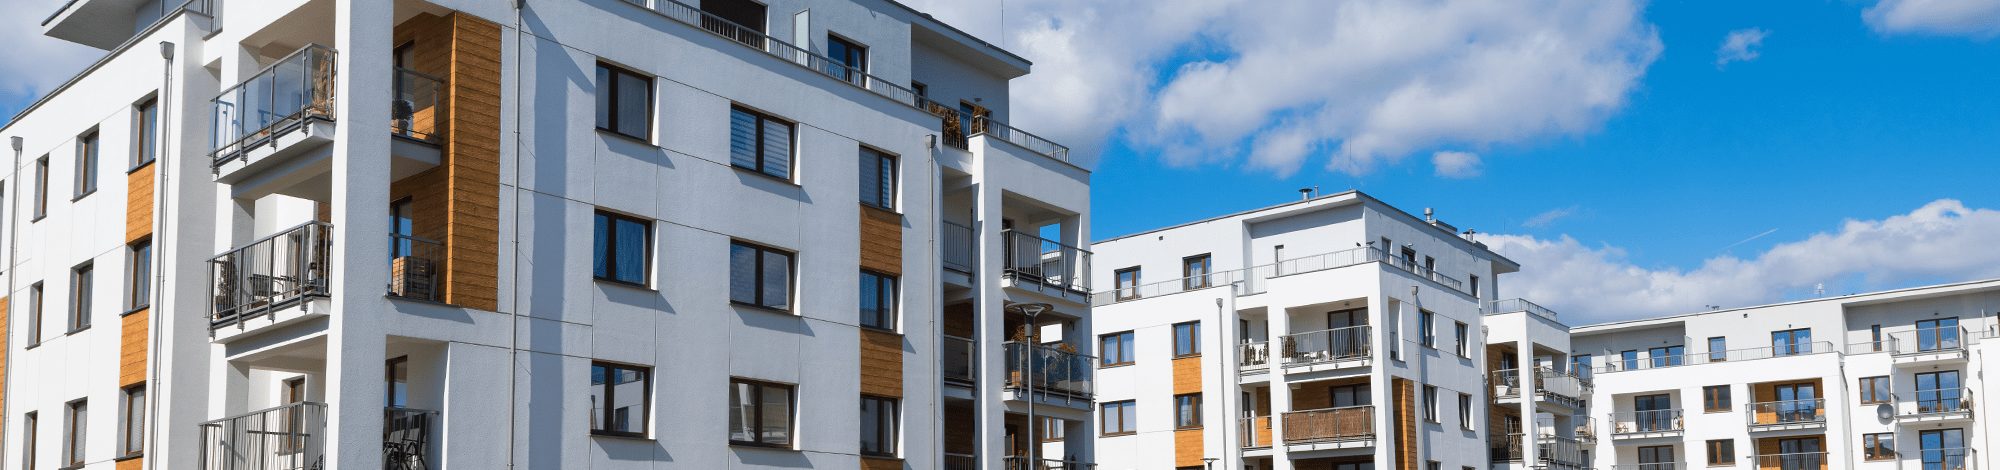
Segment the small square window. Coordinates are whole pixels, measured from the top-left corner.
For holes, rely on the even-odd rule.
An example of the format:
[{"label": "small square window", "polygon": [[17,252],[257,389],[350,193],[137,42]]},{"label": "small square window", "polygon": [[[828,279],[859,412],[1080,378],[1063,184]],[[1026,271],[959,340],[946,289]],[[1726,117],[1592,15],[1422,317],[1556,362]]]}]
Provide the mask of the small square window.
[{"label": "small square window", "polygon": [[593,272],[594,278],[641,286],[646,286],[652,224],[639,218],[599,211],[594,216],[594,234]]},{"label": "small square window", "polygon": [[730,144],[731,162],[733,166],[791,182],[793,165],[794,124],[759,112],[740,107],[732,107],[730,118]]},{"label": "small square window", "polygon": [[790,299],[792,294],[794,257],[792,253],[741,241],[736,241],[731,244],[730,298],[733,303],[790,312],[792,306]]},{"label": "small square window", "polygon": [[598,129],[646,141],[650,133],[652,113],[652,77],[604,63],[599,63],[595,69],[598,88],[596,96],[596,125]]},{"label": "small square window", "polygon": [[729,401],[729,440],[731,445],[789,448],[793,445],[792,432],[794,420],[794,385],[742,379],[731,379]]},{"label": "small square window", "polygon": [[1200,344],[1200,322],[1188,322],[1173,325],[1174,341],[1174,357],[1183,357],[1199,355],[1201,351]]},{"label": "small square window", "polygon": [[1100,415],[1101,435],[1108,436],[1126,435],[1136,433],[1136,414],[1135,401],[1130,400],[1101,403],[1099,409]]},{"label": "small square window", "polygon": [[644,437],[648,428],[650,409],[650,370],[642,367],[600,362],[594,362],[591,369],[591,385],[589,398],[591,407],[590,428],[593,434],[634,437]]}]

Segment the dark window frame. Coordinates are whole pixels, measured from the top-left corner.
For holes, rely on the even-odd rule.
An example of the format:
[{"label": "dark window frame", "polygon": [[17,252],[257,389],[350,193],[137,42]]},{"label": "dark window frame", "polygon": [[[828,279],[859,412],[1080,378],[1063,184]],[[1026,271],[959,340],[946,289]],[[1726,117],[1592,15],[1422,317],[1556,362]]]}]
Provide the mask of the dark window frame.
[{"label": "dark window frame", "polygon": [[89,329],[92,325],[92,316],[94,308],[91,297],[95,288],[94,269],[94,261],[87,261],[72,268],[70,274],[70,306],[68,310],[68,333],[75,333]]},{"label": "dark window frame", "polygon": [[[1200,342],[1200,321],[1191,321],[1189,322],[1177,323],[1172,325],[1173,338],[1174,358],[1196,357],[1202,354]],[[1185,342],[1183,341],[1185,332]]]},{"label": "dark window frame", "polygon": [[1463,358],[1470,358],[1469,327],[1467,323],[1460,321],[1454,321],[1454,328],[1456,344],[1456,353]]},{"label": "dark window frame", "polygon": [[[606,121],[593,123],[596,129],[602,131],[650,143],[650,135],[654,125],[655,80],[652,75],[638,72],[628,68],[600,61],[595,64],[598,76],[608,80],[599,80],[597,93],[606,93],[605,98],[598,104],[611,107],[603,111]],[[623,77],[632,77],[641,80],[645,89],[645,96],[642,103],[644,109],[645,121],[640,135],[629,134],[619,129],[624,123],[619,122],[622,100],[627,92],[620,84]]]},{"label": "dark window frame", "polygon": [[[1176,430],[1195,429],[1203,428],[1202,413],[1202,393],[1178,394],[1173,396],[1174,404],[1174,422]],[[1191,406],[1191,410],[1186,408]]]},{"label": "dark window frame", "polygon": [[36,467],[38,440],[39,416],[37,411],[30,411],[24,414],[23,459],[23,468],[31,469]]},{"label": "dark window frame", "polygon": [[[736,398],[736,388],[740,385],[750,385],[754,395],[749,405],[754,408],[754,415],[751,419],[752,425],[748,427],[752,431],[754,441],[738,441],[733,436],[728,440],[729,445],[769,448],[788,449],[793,448],[797,441],[798,394],[797,385],[737,377],[731,377],[730,382],[730,398]],[[768,442],[763,435],[762,425],[766,411],[764,396],[768,388],[780,388],[787,391],[787,430],[785,443]],[[733,406],[730,412],[736,412]]]},{"label": "dark window frame", "polygon": [[[597,280],[645,288],[650,288],[651,259],[653,258],[654,228],[652,220],[599,209],[593,215],[593,230],[598,219],[604,219],[607,233],[600,239],[605,243],[601,246],[593,246],[593,256],[597,256],[601,250],[606,263],[603,273],[598,273],[593,265],[593,278]],[[638,281],[618,278],[618,273],[621,269],[620,256],[626,254],[618,252],[619,222],[637,223],[644,232],[641,251],[638,261],[641,266]],[[600,241],[593,233],[593,241]]]},{"label": "dark window frame", "polygon": [[1712,385],[1702,387],[1703,407],[1705,413],[1723,413],[1733,410],[1732,385]]},{"label": "dark window frame", "polygon": [[36,196],[33,214],[31,222],[38,222],[47,216],[48,195],[50,170],[50,155],[43,155],[36,160]]},{"label": "dark window frame", "polygon": [[[866,432],[860,432],[860,453],[865,456],[895,458],[898,454],[900,431],[900,398],[862,394],[859,398],[863,404],[873,401],[878,412],[886,412],[886,416],[879,414],[875,416],[878,434],[873,437],[879,441],[877,445],[886,449],[870,449],[866,442],[869,437]],[[859,418],[864,422],[872,417],[864,415]]]},{"label": "dark window frame", "polygon": [[[1892,402],[1893,396],[1893,387],[1890,376],[1875,376],[1858,378],[1857,388],[1858,394],[1858,400],[1860,404],[1879,404]],[[1891,390],[1884,396],[1876,396],[1874,389],[1871,385],[1877,382],[1887,383],[1891,384]]]},{"label": "dark window frame", "polygon": [[142,382],[121,389],[120,446],[118,454],[121,457],[130,457],[142,455],[144,451],[145,426],[147,393],[146,383]]},{"label": "dark window frame", "polygon": [[[731,167],[748,170],[759,175],[795,184],[795,177],[798,166],[798,123],[777,116],[740,105],[732,105],[731,113],[742,113],[751,117],[755,127],[751,131],[754,137],[755,145],[754,166],[747,167],[737,163],[732,153],[731,157]],[[770,157],[765,153],[766,130],[770,122],[782,123],[786,126],[787,164],[783,174],[775,174],[768,168]],[[734,119],[732,115],[730,133],[735,134]]]},{"label": "dark window frame", "polygon": [[1475,430],[1475,425],[1473,403],[1471,394],[1460,392],[1458,402],[1458,410],[1461,422],[1461,428],[1464,430]]},{"label": "dark window frame", "polygon": [[63,459],[63,468],[79,468],[86,462],[88,422],[88,398],[71,400],[64,405],[65,417],[64,426]]},{"label": "dark window frame", "polygon": [[[602,361],[592,361],[591,366],[593,376],[600,367],[605,370],[606,382],[601,384],[591,383],[591,388],[602,387],[604,400],[601,414],[590,430],[591,435],[604,436],[645,438],[651,426],[652,390],[653,380],[652,367]],[[614,424],[614,413],[616,409],[613,405],[617,403],[616,386],[609,378],[613,370],[620,371],[636,371],[641,376],[642,402],[642,407],[636,427],[640,431],[621,431],[608,429]]]},{"label": "dark window frame", "polygon": [[1426,348],[1435,349],[1436,345],[1435,324],[1436,326],[1436,313],[1429,311],[1420,309],[1417,327],[1420,335],[1420,344]]},{"label": "dark window frame", "polygon": [[1893,460],[1898,457],[1894,447],[1895,440],[1894,433],[1863,433],[1861,444],[1864,461],[1880,461]]},{"label": "dark window frame", "polygon": [[1423,409],[1425,421],[1435,424],[1441,423],[1441,413],[1439,408],[1438,399],[1439,388],[1434,385],[1423,385],[1422,390]]},{"label": "dark window frame", "polygon": [[[1130,365],[1135,363],[1135,358],[1130,355],[1124,353],[1136,336],[1132,330],[1108,333],[1099,336],[1099,347],[1102,360],[1100,367],[1113,367]],[[1114,338],[1117,347],[1113,347],[1112,343]]]},{"label": "dark window frame", "polygon": [[[900,173],[898,163],[900,156],[868,146],[863,145],[858,152],[862,164],[860,173],[863,179],[859,182],[861,197],[859,201],[862,205],[892,212],[897,210],[896,197]],[[870,188],[865,184],[871,165],[878,179],[876,187]]]},{"label": "dark window frame", "polygon": [[72,201],[79,200],[95,193],[98,188],[98,160],[101,155],[102,144],[101,133],[95,128],[78,136],[76,143],[76,172],[74,176],[73,186],[74,192]]},{"label": "dark window frame", "polygon": [[1212,279],[1214,271],[1212,253],[1203,253],[1196,255],[1184,257],[1182,261],[1183,290],[1191,290],[1212,287]]},{"label": "dark window frame", "polygon": [[[892,332],[897,331],[900,318],[898,310],[899,304],[899,277],[897,276],[866,269],[861,269],[860,280],[862,285],[858,287],[864,291],[873,287],[878,305],[870,306],[865,303],[866,296],[862,296],[864,302],[860,307],[858,322],[862,327]],[[872,309],[879,312],[875,321],[871,323],[868,312]],[[873,286],[867,286],[872,277]]]},{"label": "dark window frame", "polygon": [[42,343],[43,339],[43,331],[45,327],[44,308],[45,286],[43,282],[38,281],[29,285],[30,307],[28,323],[28,341],[27,348],[32,348]]},{"label": "dark window frame", "polygon": [[1712,467],[1721,466],[1735,466],[1734,439],[1712,439],[1704,442],[1707,465]]},{"label": "dark window frame", "polygon": [[[1136,420],[1137,416],[1136,400],[1122,400],[1103,403],[1099,408],[1100,437],[1124,436],[1137,434]],[[1130,414],[1135,418],[1133,423],[1127,423],[1122,418],[1126,414],[1123,410],[1128,408],[1132,410]],[[1116,431],[1112,429],[1112,420],[1107,417],[1118,417]],[[1113,413],[1113,409],[1120,410]]]},{"label": "dark window frame", "polygon": [[[752,261],[754,283],[753,298],[747,301],[736,299],[732,288],[730,303],[736,305],[757,309],[789,313],[794,313],[796,308],[793,298],[796,297],[798,256],[796,252],[734,238],[731,242],[731,248],[740,247],[752,250],[755,254]],[[783,308],[771,306],[764,297],[765,291],[765,256],[773,253],[785,255],[787,263],[785,279],[785,296]],[[735,266],[732,255],[731,274],[733,279]]]},{"label": "dark window frame", "polygon": [[[827,36],[826,55],[843,70],[844,77],[836,77],[857,85],[866,86],[866,79],[870,62],[870,48],[856,40],[828,31]],[[851,53],[844,56],[836,53],[836,45]]]},{"label": "dark window frame", "polygon": [[[1140,284],[1141,267],[1136,266],[1114,270],[1114,292],[1117,300],[1127,300],[1139,298],[1138,288]],[[1126,274],[1130,274],[1130,284],[1126,283]]]},{"label": "dark window frame", "polygon": [[1727,355],[1727,337],[1719,336],[1707,338],[1708,354],[1708,358],[1709,362],[1725,362],[1728,360]]},{"label": "dark window frame", "polygon": [[127,245],[127,313],[133,312],[150,307],[152,290],[151,275],[154,260],[152,241],[150,236]]},{"label": "dark window frame", "polygon": [[133,154],[130,169],[136,170],[156,161],[158,154],[158,98],[149,98],[138,103],[133,106]]}]

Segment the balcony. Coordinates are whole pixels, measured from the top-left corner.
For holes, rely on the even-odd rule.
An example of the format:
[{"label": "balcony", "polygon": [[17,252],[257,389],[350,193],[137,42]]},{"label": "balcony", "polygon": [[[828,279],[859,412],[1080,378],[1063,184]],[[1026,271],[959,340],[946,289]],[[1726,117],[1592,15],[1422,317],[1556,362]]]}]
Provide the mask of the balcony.
[{"label": "balcony", "polygon": [[1918,390],[1913,394],[1915,399],[1906,401],[1900,400],[1895,404],[1897,424],[1923,424],[1969,422],[1974,417],[1973,402],[1973,390],[1960,389]]},{"label": "balcony", "polygon": [[1968,360],[1965,344],[1969,335],[1965,328],[1957,326],[1921,328],[1914,331],[1891,334],[1893,350],[1892,361],[1896,367],[1914,367],[1963,364]]},{"label": "balcony", "polygon": [[1239,345],[1239,368],[1244,375],[1268,372],[1269,368],[1269,342],[1250,342]]},{"label": "balcony", "polygon": [[[245,320],[267,316],[273,323],[291,320],[297,316],[278,317],[310,299],[327,297],[332,245],[330,224],[309,222],[253,242],[244,247],[220,254],[211,260],[211,289],[213,301],[209,319],[212,330],[234,325],[242,329]],[[298,315],[308,313],[299,308]]]},{"label": "balcony", "polygon": [[1291,334],[1280,337],[1282,359],[1286,368],[1303,367],[1328,370],[1369,365],[1372,358],[1372,344],[1371,327],[1367,325]]},{"label": "balcony", "polygon": [[412,236],[392,233],[387,237],[391,249],[388,295],[400,298],[433,302],[442,302],[442,288],[439,269],[446,255],[443,243]]},{"label": "balcony", "polygon": [[940,340],[940,363],[941,377],[946,383],[968,386],[976,385],[977,378],[977,369],[976,340],[945,335]]},{"label": "balcony", "polygon": [[978,463],[977,456],[973,454],[965,454],[945,453],[943,456],[943,470],[978,470]]},{"label": "balcony", "polygon": [[1372,447],[1376,437],[1373,406],[1346,407],[1284,412],[1281,416],[1284,443],[1295,451]]},{"label": "balcony", "polygon": [[1796,453],[1753,455],[1751,459],[1756,463],[1755,468],[1762,470],[1820,470],[1825,469],[1828,463],[1827,452],[1804,452]]},{"label": "balcony", "polygon": [[[1538,367],[1534,369],[1537,378],[1534,399],[1539,403],[1547,403],[1577,409],[1582,408],[1582,401],[1588,397],[1591,389],[1591,382],[1577,375],[1573,372],[1560,372],[1544,367]],[[1516,368],[1491,372],[1488,379],[1494,396],[1504,402],[1512,402],[1520,397],[1524,386],[1520,382],[1520,372]]]},{"label": "balcony", "polygon": [[386,407],[384,413],[383,460],[385,470],[424,470],[432,468],[431,463],[436,461],[432,442],[435,441],[439,415],[436,411],[397,407]]},{"label": "balcony", "polygon": [[1612,427],[1612,437],[1613,441],[1631,440],[1681,436],[1685,432],[1682,410],[1675,409],[1671,410],[1655,410],[1613,413],[1608,417]]},{"label": "balcony", "polygon": [[1044,345],[1029,346],[1028,344],[1009,341],[1004,344],[1007,368],[1007,391],[1011,400],[1027,400],[1029,389],[1036,403],[1066,406],[1089,410],[1093,405],[1093,375],[1096,364],[1096,357]]},{"label": "balcony", "polygon": [[1805,399],[1798,400],[1752,403],[1745,409],[1748,430],[1753,432],[1825,428],[1826,424],[1825,407],[1824,399]]},{"label": "balcony", "polygon": [[1033,134],[1018,130],[989,116],[968,114],[950,106],[919,97],[917,107],[941,118],[942,140],[947,147],[970,151],[970,137],[982,135],[1003,141],[1027,150],[1081,168],[1085,167],[1069,159],[1067,147]]},{"label": "balcony", "polygon": [[1681,462],[1655,462],[1651,463],[1625,464],[1615,464],[1611,466],[1612,470],[1685,470],[1685,465]]},{"label": "balcony", "polygon": [[973,229],[968,226],[949,221],[942,221],[940,227],[940,246],[942,267],[946,270],[966,276],[969,281],[976,271],[975,238]]},{"label": "balcony", "polygon": [[1598,440],[1598,436],[1595,419],[1581,415],[1576,415],[1571,417],[1574,424],[1574,434],[1587,448],[1594,445]]},{"label": "balcony", "polygon": [[1605,364],[1594,369],[1594,373],[1612,373],[1637,370],[1654,369],[1716,363],[1734,362],[1803,356],[1838,352],[1831,342],[1821,341],[1742,349],[1717,352],[1709,352],[1628,360],[1610,358]]},{"label": "balcony", "polygon": [[1002,276],[1008,286],[1030,290],[1061,298],[1075,298],[1082,302],[1090,292],[1089,274],[1091,253],[1085,250],[1023,232],[1007,230],[1002,233],[1006,253]]},{"label": "balcony", "polygon": [[200,424],[200,468],[206,470],[299,470],[324,468],[325,418],[325,404],[305,402],[281,406],[216,420]]},{"label": "balcony", "polygon": [[399,67],[394,69],[390,131],[392,136],[430,144],[440,144],[440,105],[444,92],[443,79]]},{"label": "balcony", "polygon": [[1918,459],[1921,463],[1920,470],[1976,470],[1978,461],[1975,448],[1937,448],[1918,450]]},{"label": "balcony", "polygon": [[1095,464],[1080,461],[1053,459],[1032,459],[1022,456],[1007,456],[1004,460],[1006,470],[1087,470],[1095,468]]},{"label": "balcony", "polygon": [[1486,314],[1491,315],[1519,312],[1525,312],[1552,322],[1558,322],[1556,312],[1524,299],[1517,298],[1491,301],[1484,306]]},{"label": "balcony", "polygon": [[243,82],[225,90],[211,101],[215,133],[211,145],[213,164],[222,174],[248,166],[260,166],[272,158],[298,153],[331,140],[335,111],[336,52],[330,47],[314,44],[306,46],[268,66]]},{"label": "balcony", "polygon": [[1268,416],[1259,416],[1255,417],[1246,417],[1238,418],[1242,447],[1246,449],[1262,449],[1271,447],[1273,441],[1272,418]]},{"label": "balcony", "polygon": [[[1590,465],[1583,458],[1584,447],[1580,441],[1574,438],[1550,435],[1542,435],[1535,439],[1537,454],[1537,468],[1581,468]],[[1526,435],[1516,433],[1492,438],[1490,455],[1493,462],[1521,462],[1525,460],[1523,445]]]}]

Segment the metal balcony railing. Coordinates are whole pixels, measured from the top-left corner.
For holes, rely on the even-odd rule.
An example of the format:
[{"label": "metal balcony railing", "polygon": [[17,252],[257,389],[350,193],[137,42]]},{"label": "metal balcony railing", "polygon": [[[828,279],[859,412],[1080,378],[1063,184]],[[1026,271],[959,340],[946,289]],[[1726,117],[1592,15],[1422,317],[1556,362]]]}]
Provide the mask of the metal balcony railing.
[{"label": "metal balcony railing", "polygon": [[1757,469],[1793,470],[1821,470],[1828,463],[1827,452],[1804,452],[1800,453],[1768,454],[1751,456],[1756,465]]},{"label": "metal balcony railing", "polygon": [[1492,388],[1492,392],[1495,397],[1506,398],[1512,398],[1521,396],[1520,370],[1516,369],[1503,369],[1493,371],[1488,374],[1488,383]]},{"label": "metal balcony railing", "polygon": [[1895,339],[1895,355],[1926,354],[1963,351],[1967,338],[1971,335],[1965,328],[1958,326],[1923,328],[1912,331],[1892,333],[1888,336]]},{"label": "metal balcony railing", "polygon": [[1244,269],[1236,269],[1143,284],[1092,293],[1091,302],[1093,306],[1103,306],[1120,302],[1168,295],[1214,287],[1223,287],[1235,285],[1246,280],[1245,276],[1252,272]]},{"label": "metal balcony railing", "polygon": [[1655,462],[1651,463],[1623,464],[1616,464],[1612,465],[1612,470],[1684,470],[1684,463],[1680,462]]},{"label": "metal balcony railing", "polygon": [[940,363],[942,378],[947,381],[956,382],[964,384],[975,384],[977,379],[977,369],[976,340],[946,335],[940,337]]},{"label": "metal balcony railing", "polygon": [[272,137],[316,120],[334,121],[334,95],[336,52],[329,47],[312,43],[281,59],[242,82],[225,90],[211,101],[215,132],[211,142],[211,156],[216,166],[239,157],[247,150],[269,142]]},{"label": "metal balcony railing", "polygon": [[383,460],[385,470],[427,470],[432,468],[432,444],[437,436],[433,433],[441,430],[438,411],[398,407],[385,407],[384,412]]},{"label": "metal balcony railing", "polygon": [[1353,406],[1288,412],[1282,413],[1283,440],[1288,444],[1374,440],[1375,434],[1373,415],[1373,406]]},{"label": "metal balcony railing", "polygon": [[1557,321],[1557,315],[1554,311],[1524,299],[1516,298],[1490,301],[1486,305],[1486,314],[1499,314],[1515,312],[1527,312],[1551,321]]},{"label": "metal balcony railing", "polygon": [[1652,369],[1714,363],[1746,361],[1837,352],[1836,348],[1828,341],[1820,341],[1765,347],[1750,348],[1724,351],[1718,353],[1710,352],[1654,357],[1641,357],[1629,361],[1613,357],[1608,359],[1605,364],[1596,368],[1594,373],[1611,373],[1635,370]]},{"label": "metal balcony railing", "polygon": [[1004,459],[1006,470],[1086,470],[1095,468],[1095,464],[1076,460],[1048,459],[1036,459],[1032,460],[1024,456],[1009,456]]},{"label": "metal balcony railing", "polygon": [[1008,388],[1012,390],[1023,390],[1032,385],[1037,392],[1087,399],[1094,393],[1093,380],[1097,357],[1040,345],[1035,346],[1009,341],[1004,344],[1006,356]]},{"label": "metal balcony railing", "polygon": [[1270,447],[1273,443],[1272,416],[1256,416],[1239,418],[1239,430],[1242,437],[1242,448],[1263,448]]},{"label": "metal balcony railing", "polygon": [[391,135],[431,143],[439,143],[439,104],[443,102],[443,79],[396,66],[394,70],[393,97],[391,105]]},{"label": "metal balcony railing", "polygon": [[1892,335],[1881,339],[1880,341],[1867,341],[1847,344],[1846,354],[1851,355],[1869,354],[1883,352],[1893,352],[1897,351],[1897,341]]},{"label": "metal balcony railing", "polygon": [[1371,327],[1367,325],[1356,326],[1284,335],[1280,338],[1281,351],[1286,365],[1303,365],[1348,360],[1366,359],[1372,356],[1372,347]]},{"label": "metal balcony railing", "polygon": [[1587,444],[1598,442],[1598,433],[1595,420],[1591,417],[1580,415],[1576,415],[1572,417],[1572,422],[1574,426],[1574,434],[1580,442]]},{"label": "metal balcony railing", "polygon": [[947,452],[943,454],[943,470],[978,470],[978,462],[976,454],[960,454]]},{"label": "metal balcony railing", "polygon": [[1073,292],[1090,293],[1089,277],[1091,253],[1085,250],[1023,232],[1007,230],[1002,232],[1006,254],[1003,275],[1019,284],[1035,284],[1043,287],[1064,289]]},{"label": "metal balcony railing", "polygon": [[971,275],[975,273],[975,240],[974,231],[968,226],[949,221],[942,221],[940,227],[942,264],[943,268],[964,274]]},{"label": "metal balcony railing", "polygon": [[325,404],[302,402],[267,409],[207,422],[200,424],[200,468],[207,470],[316,470],[324,467],[323,453],[325,442]]},{"label": "metal balcony railing", "polygon": [[1752,428],[1790,426],[1825,425],[1825,399],[1804,399],[1798,400],[1752,403],[1745,409],[1747,424]]},{"label": "metal balcony railing", "polygon": [[1239,344],[1239,366],[1244,369],[1256,369],[1267,368],[1269,363],[1269,342],[1251,342]]},{"label": "metal balcony railing", "polygon": [[1972,470],[1978,468],[1978,461],[1975,448],[1937,448],[1918,450],[1917,456],[1922,465],[1920,470]]},{"label": "metal balcony railing", "polygon": [[1973,391],[1965,388],[1918,390],[1910,394],[1910,400],[1898,400],[1897,407],[1898,415],[1905,418],[1917,418],[1960,413],[1970,414],[1973,410]]},{"label": "metal balcony railing", "polygon": [[1093,293],[1091,299],[1092,305],[1097,306],[1172,294],[1214,286],[1234,286],[1236,295],[1245,296],[1265,293],[1270,278],[1322,271],[1380,261],[1407,272],[1412,272],[1445,286],[1466,293],[1463,282],[1448,276],[1442,276],[1419,267],[1412,271],[1400,258],[1391,259],[1375,247],[1361,247],[1288,259],[1262,265],[1124,287]]},{"label": "metal balcony railing", "polygon": [[1613,438],[1639,434],[1682,432],[1684,428],[1683,410],[1673,409],[1671,410],[1655,410],[1613,413],[1608,418],[1612,426]]},{"label": "metal balcony railing", "polygon": [[1537,390],[1546,394],[1555,396],[1570,400],[1580,400],[1588,397],[1593,388],[1593,382],[1582,374],[1575,370],[1563,371],[1557,371],[1547,367],[1537,367]]},{"label": "metal balcony railing", "polygon": [[1524,435],[1520,433],[1511,433],[1502,435],[1496,435],[1490,438],[1489,443],[1491,461],[1496,463],[1511,462],[1519,462],[1525,460],[1525,453],[1523,449]]},{"label": "metal balcony railing", "polygon": [[1574,467],[1587,466],[1588,462],[1583,459],[1583,452],[1585,448],[1581,441],[1573,437],[1543,435],[1536,438],[1537,448],[1537,460],[1543,462],[1565,467]]},{"label": "metal balcony railing", "polygon": [[440,272],[446,255],[444,243],[417,237],[391,233],[388,237],[391,252],[388,294],[397,297],[428,301],[442,301],[442,289]]},{"label": "metal balcony railing", "polygon": [[309,297],[327,297],[332,245],[330,224],[308,222],[219,255],[211,260],[211,290],[213,294],[210,322],[212,328],[218,328],[297,304]]}]

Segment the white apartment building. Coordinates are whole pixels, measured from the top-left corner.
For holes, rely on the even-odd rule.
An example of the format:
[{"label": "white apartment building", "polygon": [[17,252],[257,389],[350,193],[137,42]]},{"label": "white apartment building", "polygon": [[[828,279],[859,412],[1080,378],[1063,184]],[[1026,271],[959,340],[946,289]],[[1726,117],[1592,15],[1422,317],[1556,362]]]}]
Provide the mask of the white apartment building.
[{"label": "white apartment building", "polygon": [[1093,294],[1099,370],[1098,465],[1105,470],[1183,468],[1208,469],[1471,469],[1488,465],[1487,421],[1493,412],[1482,373],[1494,352],[1481,338],[1492,318],[1482,314],[1482,304],[1496,289],[1499,275],[1516,271],[1519,266],[1436,219],[1411,215],[1367,195],[1350,191],[1110,239],[1094,244],[1095,284],[1111,288]]},{"label": "white apartment building", "polygon": [[103,49],[107,55],[0,128],[13,153],[0,176],[0,342],[0,469],[82,469],[585,468],[1080,469],[1096,460],[1088,250],[1090,158],[1008,125],[1009,80],[1029,73],[1028,61],[891,0],[394,0],[72,0],[42,23],[46,35]]}]

